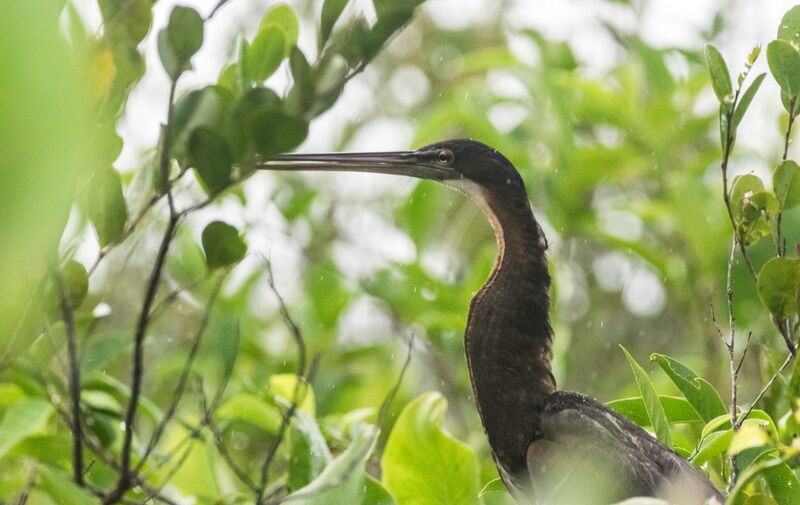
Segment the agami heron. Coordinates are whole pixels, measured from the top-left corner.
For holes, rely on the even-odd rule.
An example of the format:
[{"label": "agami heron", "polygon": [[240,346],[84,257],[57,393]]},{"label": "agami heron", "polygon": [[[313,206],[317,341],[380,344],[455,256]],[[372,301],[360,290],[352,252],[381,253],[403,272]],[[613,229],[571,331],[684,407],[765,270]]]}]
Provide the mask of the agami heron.
[{"label": "agami heron", "polygon": [[505,485],[521,503],[602,504],[637,496],[661,497],[685,505],[723,500],[721,494],[692,465],[635,424],[590,397],[572,392],[558,391],[551,370],[552,331],[549,319],[549,276],[546,257],[547,241],[533,214],[522,179],[512,163],[495,149],[473,140],[452,140],[433,144],[414,151],[371,153],[296,154],[279,156],[260,165],[263,169],[367,172],[402,175],[438,181],[467,195],[483,210],[496,234],[497,258],[488,280],[472,299],[465,332],[465,349],[475,401],[498,471]]}]

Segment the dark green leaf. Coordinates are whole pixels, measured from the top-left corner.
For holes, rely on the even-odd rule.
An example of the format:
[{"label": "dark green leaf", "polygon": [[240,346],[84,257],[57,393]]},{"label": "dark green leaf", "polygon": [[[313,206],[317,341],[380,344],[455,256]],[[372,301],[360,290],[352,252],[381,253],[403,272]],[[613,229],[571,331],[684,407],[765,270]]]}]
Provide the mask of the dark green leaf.
[{"label": "dark green leaf", "polygon": [[122,189],[119,173],[109,166],[96,171],[88,190],[88,200],[87,213],[97,233],[99,242],[102,247],[115,242],[122,237],[127,219],[127,208]]},{"label": "dark green leaf", "polygon": [[640,392],[644,401],[649,420],[659,441],[671,448],[672,444],[669,426],[666,415],[657,395],[654,387],[646,371],[638,364],[624,347],[620,346],[626,357],[632,370]]},{"label": "dark green leaf", "polygon": [[788,42],[796,46],[800,45],[800,6],[794,6],[784,14],[777,32],[777,38]]},{"label": "dark green leaf", "polygon": [[190,163],[194,168],[200,182],[208,194],[213,195],[225,189],[230,183],[233,160],[225,139],[215,131],[206,127],[198,127],[192,131],[188,144],[188,158]]},{"label": "dark green leaf", "polygon": [[247,50],[247,66],[249,73],[249,77],[258,83],[262,83],[277,70],[283,59],[286,52],[286,38],[284,30],[274,25],[267,25],[257,35]]},{"label": "dark green leaf", "polygon": [[222,134],[223,130],[227,125],[233,101],[233,96],[229,90],[221,86],[207,86],[183,95],[175,104],[171,123],[172,139],[171,154],[183,164],[187,163],[189,137],[197,127],[205,127]]},{"label": "dark green leaf", "polygon": [[167,28],[167,35],[170,46],[175,57],[182,62],[186,62],[202,47],[204,24],[203,19],[195,9],[182,6],[175,6],[171,12]]},{"label": "dark green leaf", "polygon": [[298,505],[349,504],[361,504],[367,492],[365,481],[364,465],[374,449],[377,439],[378,431],[374,426],[361,425],[354,428],[353,438],[346,450],[332,461],[314,481],[293,493],[286,498],[286,502]]},{"label": "dark green leaf", "polygon": [[422,395],[405,406],[389,436],[381,462],[384,483],[400,504],[412,502],[455,505],[474,505],[479,491],[478,461],[471,449],[465,444],[454,439],[441,427],[446,408],[446,400],[439,393],[431,392]]},{"label": "dark green leaf", "polygon": [[800,205],[800,167],[795,161],[787,160],[781,163],[776,170],[773,177],[773,187],[777,198],[780,204],[781,209],[786,210],[793,208]]},{"label": "dark green leaf", "polygon": [[344,8],[347,4],[349,0],[325,0],[322,7],[320,25],[320,31],[318,45],[321,50],[324,47],[330,35],[335,24]]},{"label": "dark green leaf", "polygon": [[221,221],[215,221],[206,226],[202,233],[202,244],[206,259],[207,265],[211,268],[223,267],[234,264],[241,260],[247,252],[247,246],[242,239],[237,229]]},{"label": "dark green leaf", "polygon": [[741,96],[732,117],[732,126],[734,130],[736,130],[759,88],[764,79],[767,74],[763,73],[758,75]]},{"label": "dark green leaf", "polygon": [[758,277],[757,289],[761,301],[776,318],[781,318],[796,312],[797,308],[798,289],[800,285],[800,259],[781,257],[776,257],[768,261],[762,268]]},{"label": "dark green leaf", "polygon": [[791,97],[796,97],[800,92],[800,54],[790,43],[783,40],[773,40],[767,47],[767,58],[770,70],[773,76],[783,91],[784,91]]},{"label": "dark green leaf", "polygon": [[78,308],[85,298],[88,291],[88,274],[86,268],[80,263],[74,260],[68,260],[61,270],[61,280],[65,295],[71,307]]},{"label": "dark green leaf", "polygon": [[290,151],[301,144],[308,134],[308,126],[307,122],[279,111],[264,111],[256,116],[254,120],[255,127],[254,134],[256,145],[262,156],[268,157],[284,152]]},{"label": "dark green leaf", "polygon": [[[676,423],[703,422],[692,405],[684,398],[659,395],[659,400],[666,415],[668,422]],[[641,427],[651,426],[645,405],[642,397],[635,397],[611,401],[605,404]]]},{"label": "dark green leaf", "polygon": [[307,485],[320,475],[333,458],[317,423],[307,412],[298,409],[292,421],[292,425],[289,468],[288,473],[288,485],[290,492],[299,489]]},{"label": "dark green leaf", "polygon": [[705,55],[706,63],[711,79],[712,87],[720,103],[728,109],[725,110],[730,110],[733,90],[730,75],[726,64],[718,49],[711,44],[705,45]]},{"label": "dark green leaf", "polygon": [[650,356],[651,361],[657,362],[662,369],[666,373],[703,420],[707,422],[716,417],[726,413],[726,408],[719,395],[712,385],[700,377],[691,369],[673,358],[662,354],[655,353]]},{"label": "dark green leaf", "polygon": [[[781,89],[781,102],[787,112],[791,112],[792,106],[792,102],[793,98],[785,91]],[[794,97],[794,112],[795,116],[800,115],[800,98]]]},{"label": "dark green leaf", "polygon": [[295,45],[291,50],[289,58],[289,64],[294,84],[290,92],[287,100],[290,106],[290,110],[300,115],[305,115],[313,102],[316,84],[312,69],[305,56],[301,50]]},{"label": "dark green leaf", "polygon": [[733,179],[730,190],[730,200],[733,214],[737,222],[741,220],[743,204],[745,197],[749,198],[749,196],[758,192],[764,191],[765,187],[763,182],[757,175],[747,174],[746,175],[738,176]]}]

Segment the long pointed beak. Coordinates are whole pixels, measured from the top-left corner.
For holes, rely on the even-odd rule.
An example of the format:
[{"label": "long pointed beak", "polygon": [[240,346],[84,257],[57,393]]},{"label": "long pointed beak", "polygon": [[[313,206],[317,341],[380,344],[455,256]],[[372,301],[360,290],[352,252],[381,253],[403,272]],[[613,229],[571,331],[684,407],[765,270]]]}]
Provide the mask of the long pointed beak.
[{"label": "long pointed beak", "polygon": [[443,165],[437,162],[435,152],[418,151],[397,151],[395,152],[300,154],[281,155],[262,162],[257,165],[259,169],[283,171],[340,171],[376,173],[408,176],[422,179],[445,180],[461,178],[461,174],[449,166]]}]

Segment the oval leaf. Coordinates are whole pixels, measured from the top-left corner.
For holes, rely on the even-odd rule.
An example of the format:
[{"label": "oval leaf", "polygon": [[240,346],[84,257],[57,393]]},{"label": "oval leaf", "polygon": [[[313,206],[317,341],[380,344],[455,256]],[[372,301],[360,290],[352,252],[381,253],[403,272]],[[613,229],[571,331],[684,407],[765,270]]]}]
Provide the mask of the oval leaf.
[{"label": "oval leaf", "polygon": [[800,6],[795,6],[785,13],[782,19],[777,32],[777,38],[796,45],[800,45]]},{"label": "oval leaf", "polygon": [[279,3],[268,10],[261,22],[259,30],[264,30],[271,26],[281,29],[284,33],[285,43],[283,56],[288,56],[290,48],[298,41],[299,23],[297,15],[295,11],[290,5],[283,3]]},{"label": "oval leaf", "polygon": [[211,269],[231,265],[241,260],[247,251],[247,247],[236,228],[220,221],[215,221],[206,226],[202,233],[202,244],[206,259],[207,264]]},{"label": "oval leaf", "polygon": [[209,195],[215,194],[225,189],[231,183],[231,173],[233,160],[225,140],[222,136],[212,129],[204,127],[199,127],[192,131],[188,144],[188,158],[190,163],[194,168],[201,184]]},{"label": "oval leaf", "polygon": [[730,75],[726,63],[717,48],[710,44],[705,45],[705,53],[706,63],[711,79],[712,87],[720,103],[729,106],[732,93],[732,85]]},{"label": "oval leaf", "polygon": [[800,54],[790,43],[783,40],[773,40],[767,47],[767,58],[770,71],[782,90],[786,92],[790,97],[797,97],[800,92]]},{"label": "oval leaf", "polygon": [[732,127],[735,131],[744,116],[766,75],[767,74],[763,73],[758,75],[742,95],[738,102],[732,118]]},{"label": "oval leaf", "polygon": [[127,206],[123,195],[120,177],[117,171],[109,167],[97,170],[88,189],[88,200],[87,213],[97,233],[99,242],[102,247],[117,241],[122,237],[127,219]]},{"label": "oval leaf", "polygon": [[260,113],[254,120],[255,126],[254,136],[258,150],[265,158],[294,149],[301,144],[308,134],[308,123],[301,119],[289,115],[283,112],[271,110]]},{"label": "oval leaf", "polygon": [[258,83],[262,83],[276,71],[282,62],[287,51],[286,36],[284,30],[274,25],[268,25],[261,30],[247,49],[247,65],[249,77]]},{"label": "oval leaf", "polygon": [[[669,423],[676,423],[703,422],[692,405],[684,398],[660,395],[659,399]],[[651,426],[644,401],[641,396],[640,397],[626,398],[607,402],[606,405],[629,419],[636,424],[643,427],[647,427]]]},{"label": "oval leaf", "polygon": [[325,0],[322,7],[321,14],[319,40],[318,44],[320,49],[324,47],[330,35],[335,24],[344,8],[347,4],[349,0]]},{"label": "oval leaf", "polygon": [[800,260],[792,258],[776,257],[768,261],[762,268],[758,277],[757,288],[760,300],[776,318],[782,318],[797,311],[798,286],[800,285]]},{"label": "oval leaf", "polygon": [[475,505],[480,488],[478,477],[479,466],[476,457],[469,447],[453,438],[440,427],[446,408],[446,400],[438,393],[429,391],[411,402],[403,409],[390,435],[381,461],[384,483],[400,504],[419,503],[458,505]]},{"label": "oval leaf", "polygon": [[774,174],[773,181],[773,187],[778,200],[782,209],[787,210],[800,205],[800,166],[795,162],[791,160],[786,160],[779,165]]}]

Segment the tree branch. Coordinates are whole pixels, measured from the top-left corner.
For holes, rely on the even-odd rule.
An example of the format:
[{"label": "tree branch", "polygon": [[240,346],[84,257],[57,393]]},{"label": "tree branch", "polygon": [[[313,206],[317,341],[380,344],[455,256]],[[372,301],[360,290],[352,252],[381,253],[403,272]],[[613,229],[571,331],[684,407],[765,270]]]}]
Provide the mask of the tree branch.
[{"label": "tree branch", "polygon": [[61,274],[57,271],[53,276],[58,290],[60,310],[65,329],[68,360],[67,376],[70,402],[72,435],[72,456],[73,478],[79,486],[84,486],[83,434],[82,430],[80,410],[80,373],[73,310],[68,299]]}]

